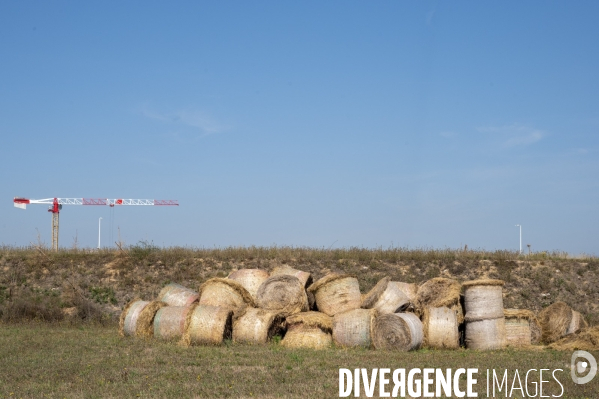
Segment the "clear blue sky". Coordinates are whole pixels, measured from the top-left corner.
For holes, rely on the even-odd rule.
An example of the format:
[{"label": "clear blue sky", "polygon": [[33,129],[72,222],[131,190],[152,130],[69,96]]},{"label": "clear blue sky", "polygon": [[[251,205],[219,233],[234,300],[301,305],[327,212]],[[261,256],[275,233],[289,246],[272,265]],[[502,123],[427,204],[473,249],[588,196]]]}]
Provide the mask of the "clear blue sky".
[{"label": "clear blue sky", "polygon": [[[365,1],[74,2],[70,1],[30,2],[0,1],[0,199],[0,243],[26,246],[40,238],[50,244],[50,216],[44,205],[32,205],[25,211],[13,207],[12,198],[78,197],[179,199],[179,208],[122,207],[113,211],[113,242],[118,228],[127,245],[144,240],[167,246],[289,245],[322,247],[379,246],[518,249],[518,224],[523,225],[523,245],[531,244],[533,250],[556,250],[599,255],[599,3],[592,1],[431,2]],[[109,244],[111,215],[108,207],[69,206],[60,213],[60,245],[69,248],[76,236],[81,247],[96,247],[99,217],[103,218],[102,242]]]}]

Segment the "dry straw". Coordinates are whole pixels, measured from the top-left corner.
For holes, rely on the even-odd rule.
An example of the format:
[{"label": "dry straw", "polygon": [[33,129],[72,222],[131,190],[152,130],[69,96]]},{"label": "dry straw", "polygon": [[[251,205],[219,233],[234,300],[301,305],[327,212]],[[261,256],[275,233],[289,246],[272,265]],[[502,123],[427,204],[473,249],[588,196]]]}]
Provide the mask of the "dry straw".
[{"label": "dry straw", "polygon": [[414,303],[415,302],[417,298],[418,287],[415,283],[410,283],[391,281],[390,284],[397,286],[408,298],[410,302]]},{"label": "dry straw", "polygon": [[466,322],[465,340],[467,349],[486,350],[504,349],[507,344],[505,321],[504,317],[499,318],[473,321]]},{"label": "dry straw", "polygon": [[372,330],[372,338],[373,346],[377,349],[385,350],[408,351],[418,349],[421,345],[423,341],[423,325],[419,318],[412,313],[389,313],[376,316],[373,321]]},{"label": "dry straw", "polygon": [[146,301],[136,298],[128,303],[123,310],[120,316],[119,325],[119,334],[123,336],[134,336],[136,333],[136,328],[138,319],[141,312],[150,302]]},{"label": "dry straw", "polygon": [[200,294],[200,298],[199,303],[203,305],[226,307],[233,309],[238,309],[247,306],[255,306],[255,302],[250,293],[239,283],[232,279],[220,278],[212,278],[201,285],[199,290]]},{"label": "dry straw", "polygon": [[286,321],[288,327],[284,338],[280,344],[289,348],[303,348],[324,349],[330,347],[332,342],[332,317],[320,312],[311,311],[298,313],[288,317]]},{"label": "dry straw", "polygon": [[463,311],[460,302],[461,285],[457,280],[438,277],[427,281],[418,288],[416,299],[416,311],[421,316],[426,308],[430,308],[447,307],[456,311],[458,324],[461,324],[463,320]]},{"label": "dry straw", "polygon": [[584,328],[580,331],[578,333],[572,334],[560,340],[549,345],[550,349],[565,351],[583,350],[586,351],[595,351],[599,350],[599,326],[596,326],[588,328]]},{"label": "dry straw", "polygon": [[390,284],[390,277],[384,277],[365,295],[362,298],[361,307],[367,309],[374,308],[380,313],[393,313],[404,310],[408,307],[410,303],[408,298],[396,285]]},{"label": "dry straw", "polygon": [[284,315],[275,311],[271,311],[262,309],[248,307],[244,311],[234,315],[233,324],[233,341],[241,343],[258,344],[265,344],[274,336],[284,332]]},{"label": "dry straw", "polygon": [[271,271],[271,276],[286,275],[290,275],[298,278],[304,287],[305,288],[312,284],[312,278],[310,273],[290,267],[287,264],[282,266],[276,267]]},{"label": "dry straw", "polygon": [[532,311],[523,309],[505,309],[504,311],[506,332],[507,342],[507,346],[516,347],[526,347],[539,342],[540,336],[540,329],[535,315]]},{"label": "dry straw", "polygon": [[464,291],[464,299],[465,321],[475,321],[504,318],[503,299],[503,288],[504,282],[500,280],[475,280],[463,283]]},{"label": "dry straw", "polygon": [[241,269],[231,273],[227,278],[234,280],[243,286],[250,294],[255,301],[257,292],[260,286],[269,276],[268,272],[264,270],[260,269]]},{"label": "dry straw", "polygon": [[316,305],[320,311],[330,316],[350,310],[359,308],[361,303],[361,295],[357,278],[350,275],[332,273],[318,280],[308,288],[308,291],[313,293],[315,297]]},{"label": "dry straw", "polygon": [[549,344],[558,340],[566,335],[571,324],[573,316],[573,311],[566,303],[559,301],[561,302],[556,302],[542,310],[538,315],[538,320],[541,327],[542,337],[542,342]]},{"label": "dry straw", "polygon": [[177,340],[182,338],[185,331],[185,326],[188,314],[191,308],[192,307],[180,306],[166,306],[158,310],[154,319],[154,337],[163,340]]},{"label": "dry straw", "polygon": [[583,328],[588,327],[588,325],[580,313],[574,310],[572,310],[572,319],[570,323],[566,332],[566,335],[573,334],[578,332]]},{"label": "dry straw", "polygon": [[377,314],[377,311],[373,309],[354,309],[336,314],[333,318],[333,340],[335,344],[341,347],[363,347],[370,348],[372,345],[371,331],[373,320]]},{"label": "dry straw", "polygon": [[144,307],[144,309],[140,313],[137,319],[136,328],[136,333],[135,335],[143,337],[152,337],[154,333],[154,322],[155,316],[159,309],[167,306],[167,304],[163,302],[159,301],[152,301]]},{"label": "dry straw", "polygon": [[295,313],[309,310],[308,301],[306,293],[303,285],[298,278],[290,275],[276,275],[270,277],[264,281],[257,292],[256,301],[259,308],[275,311],[289,315]]},{"label": "dry straw", "polygon": [[437,308],[428,308],[424,309],[422,317],[423,329],[424,335],[423,346],[438,349],[455,349],[459,348],[459,334],[457,318],[457,314],[455,310],[445,307],[439,307]]},{"label": "dry straw", "polygon": [[233,311],[229,308],[195,304],[188,312],[184,328],[183,342],[187,345],[217,345],[222,344],[224,340],[232,338],[232,321]]},{"label": "dry straw", "polygon": [[178,284],[174,283],[170,283],[163,288],[158,295],[157,300],[167,303],[168,306],[189,306],[199,300],[199,296],[198,292]]}]

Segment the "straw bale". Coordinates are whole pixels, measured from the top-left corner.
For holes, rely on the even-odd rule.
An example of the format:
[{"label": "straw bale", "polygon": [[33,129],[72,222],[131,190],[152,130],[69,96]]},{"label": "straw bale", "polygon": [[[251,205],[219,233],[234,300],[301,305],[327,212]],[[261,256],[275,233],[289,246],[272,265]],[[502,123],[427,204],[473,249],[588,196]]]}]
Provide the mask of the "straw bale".
[{"label": "straw bale", "polygon": [[558,340],[567,334],[568,329],[571,323],[573,315],[572,309],[566,303],[559,301],[561,302],[556,302],[542,310],[538,315],[538,320],[541,327],[541,339],[545,344],[549,344]]},{"label": "straw bale", "polygon": [[333,328],[332,337],[336,345],[343,347],[364,347],[368,348],[372,346],[371,331],[372,322],[377,313],[375,309],[354,309],[333,315]]},{"label": "straw bale", "polygon": [[574,334],[569,335],[549,345],[549,348],[556,350],[565,351],[583,350],[586,351],[595,351],[599,350],[599,326],[585,328]]},{"label": "straw bale", "polygon": [[136,331],[135,335],[143,337],[152,337],[154,333],[154,319],[157,312],[160,309],[167,306],[167,304],[163,302],[159,301],[152,301],[144,307],[144,309],[140,313],[137,319],[136,327]]},{"label": "straw bale", "polygon": [[447,307],[456,311],[458,324],[463,323],[463,311],[460,302],[461,285],[458,281],[451,279],[438,277],[429,280],[422,284],[418,289],[415,305],[417,314],[421,315],[426,308],[430,308]]},{"label": "straw bale", "polygon": [[580,313],[574,310],[572,310],[572,319],[570,323],[566,332],[566,335],[573,334],[578,332],[583,328],[587,327],[588,325]]},{"label": "straw bale", "polygon": [[271,272],[270,276],[285,275],[290,275],[295,277],[299,279],[305,289],[312,284],[312,277],[310,273],[301,270],[295,269],[287,265],[281,265],[283,266],[275,267]]},{"label": "straw bale", "polygon": [[390,284],[395,285],[408,297],[409,301],[413,303],[415,302],[417,298],[418,287],[415,283],[410,283],[391,281]]},{"label": "straw bale", "polygon": [[464,299],[465,321],[474,321],[500,318],[504,317],[503,298],[503,281],[497,280],[476,280],[465,283],[464,288]]},{"label": "straw bale", "polygon": [[363,296],[361,306],[363,308],[374,308],[380,313],[393,313],[403,311],[410,305],[409,299],[396,285],[390,284],[390,277],[385,277],[378,282],[367,294]]},{"label": "straw bale", "polygon": [[332,273],[320,279],[310,286],[308,290],[314,294],[318,310],[330,316],[350,310],[359,308],[361,301],[361,295],[357,278],[353,276],[349,275]]},{"label": "straw bale", "polygon": [[182,338],[185,331],[185,326],[188,314],[191,308],[188,306],[166,306],[159,309],[156,314],[154,320],[154,337],[164,340],[177,340]]},{"label": "straw bale", "polygon": [[262,309],[247,307],[244,312],[233,316],[233,341],[242,343],[257,344],[265,344],[275,335],[282,333],[284,330],[284,314],[274,311]]},{"label": "straw bale", "polygon": [[524,309],[504,309],[507,340],[507,345],[514,347],[523,347],[539,343],[541,332],[536,316],[532,311]]},{"label": "straw bale", "polygon": [[505,324],[505,317],[494,319],[486,319],[466,322],[465,341],[467,349],[488,350],[493,350],[506,348],[507,340]]},{"label": "straw bale", "polygon": [[141,300],[140,298],[136,298],[129,302],[125,307],[121,313],[119,321],[119,334],[122,336],[134,336],[136,332],[136,327],[138,318],[141,312],[145,307],[145,306],[151,302]]},{"label": "straw bale", "polygon": [[311,311],[307,312],[297,313],[286,318],[286,325],[291,326],[297,324],[301,324],[312,327],[317,327],[326,332],[332,333],[333,321],[332,317],[325,314],[321,312]]},{"label": "straw bale", "polygon": [[424,337],[423,342],[423,346],[431,348],[442,349],[455,349],[459,348],[459,332],[457,318],[457,312],[453,309],[445,307],[437,308],[426,308],[423,312],[422,320]]},{"label": "straw bale", "polygon": [[170,283],[163,287],[158,296],[156,300],[158,300],[167,303],[168,306],[189,306],[199,300],[199,293],[193,290],[176,283]]},{"label": "straw bale", "polygon": [[269,273],[267,271],[260,269],[241,269],[231,273],[228,278],[236,281],[242,285],[250,294],[255,301],[256,295],[259,288],[262,283],[269,277]]},{"label": "straw bale", "polygon": [[284,338],[281,342],[281,345],[288,348],[301,348],[324,349],[329,348],[332,343],[332,337],[330,332],[326,332],[317,326],[313,326],[302,323],[297,323],[289,326]]},{"label": "straw bale", "polygon": [[234,280],[225,278],[213,278],[208,280],[201,285],[199,290],[200,294],[199,304],[214,306],[227,307],[233,309],[237,309],[246,306],[255,306],[255,302],[251,295],[241,284]]},{"label": "straw bale", "polygon": [[232,323],[233,311],[229,308],[195,304],[189,311],[185,322],[183,340],[184,344],[188,345],[221,345],[224,340],[232,338]]},{"label": "straw bale", "polygon": [[256,301],[259,308],[275,311],[288,315],[299,312],[309,310],[308,299],[304,287],[298,278],[290,275],[276,275],[270,277],[264,281],[257,292]]},{"label": "straw bale", "polygon": [[372,327],[372,340],[373,344],[376,349],[388,350],[407,351],[418,349],[421,345],[423,340],[423,324],[417,316],[411,313],[389,313],[385,314],[377,315],[374,319]]}]

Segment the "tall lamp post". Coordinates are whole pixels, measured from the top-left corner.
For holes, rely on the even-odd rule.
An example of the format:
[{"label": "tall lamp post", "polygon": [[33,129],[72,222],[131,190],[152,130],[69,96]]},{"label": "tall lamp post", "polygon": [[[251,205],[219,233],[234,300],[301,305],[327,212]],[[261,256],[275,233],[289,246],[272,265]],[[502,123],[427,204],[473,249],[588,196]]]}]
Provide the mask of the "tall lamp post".
[{"label": "tall lamp post", "polygon": [[519,253],[522,254],[522,236],[521,225],[517,224],[516,227],[519,227],[519,237],[520,241],[519,246]]},{"label": "tall lamp post", "polygon": [[101,223],[102,217],[100,217],[99,220],[99,225],[98,242],[98,249],[102,248],[101,247],[101,243],[100,239],[101,235]]}]

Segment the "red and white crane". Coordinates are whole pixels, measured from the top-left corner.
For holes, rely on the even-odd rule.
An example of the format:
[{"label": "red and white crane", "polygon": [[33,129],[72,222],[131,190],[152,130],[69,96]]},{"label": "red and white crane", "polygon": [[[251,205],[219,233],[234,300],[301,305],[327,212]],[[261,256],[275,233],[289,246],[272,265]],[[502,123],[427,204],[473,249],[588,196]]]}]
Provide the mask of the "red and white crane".
[{"label": "red and white crane", "polygon": [[28,204],[45,204],[50,205],[47,211],[52,213],[52,246],[53,250],[58,250],[59,214],[63,205],[88,205],[97,206],[106,205],[111,207],[118,206],[179,206],[178,200],[133,199],[115,199],[93,198],[63,198],[31,199],[15,197],[13,201],[16,208],[25,209]]}]

